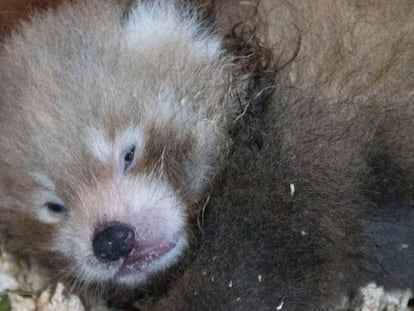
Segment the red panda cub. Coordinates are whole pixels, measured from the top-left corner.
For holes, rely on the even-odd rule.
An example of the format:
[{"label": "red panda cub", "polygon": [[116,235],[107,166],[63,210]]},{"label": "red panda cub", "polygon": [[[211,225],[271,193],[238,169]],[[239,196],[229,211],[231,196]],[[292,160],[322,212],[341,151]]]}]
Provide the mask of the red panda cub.
[{"label": "red panda cub", "polygon": [[[189,244],[191,221],[208,194],[214,178],[223,166],[226,170],[213,190],[208,208],[201,213],[202,232],[200,242],[183,273],[167,279],[168,293],[154,291],[146,310],[362,310],[351,307],[361,288],[373,282],[388,289],[414,289],[413,250],[414,136],[413,117],[414,3],[408,0],[398,2],[310,0],[215,0],[74,0],[33,16],[2,42],[0,54],[0,230],[5,249],[47,267],[51,275],[89,299],[126,294],[125,287],[152,290],[152,281],[177,263]],[[210,17],[225,39],[209,26]],[[414,306],[411,297],[405,307]]]},{"label": "red panda cub", "polygon": [[229,129],[238,112],[240,103],[232,96],[234,66],[232,59],[225,53],[221,37],[200,21],[196,13],[181,1],[139,1],[128,7],[112,1],[88,0],[70,4],[65,3],[56,9],[36,14],[3,42],[0,57],[0,226],[6,248],[17,254],[46,266],[57,279],[65,280],[81,288],[103,288],[107,285],[133,287],[146,283],[151,277],[175,264],[188,246],[187,222],[198,203],[204,199],[210,183],[220,167],[229,142]]}]

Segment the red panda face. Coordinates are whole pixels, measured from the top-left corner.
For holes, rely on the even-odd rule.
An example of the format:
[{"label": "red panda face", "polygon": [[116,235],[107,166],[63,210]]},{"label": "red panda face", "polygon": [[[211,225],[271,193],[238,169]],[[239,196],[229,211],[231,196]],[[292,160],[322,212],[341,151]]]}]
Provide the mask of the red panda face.
[{"label": "red panda face", "polygon": [[101,1],[89,1],[72,7],[67,6],[34,18],[22,27],[21,32],[8,39],[0,58],[2,67],[0,89],[3,95],[0,110],[0,201],[0,226],[12,249],[58,269],[61,278],[72,278],[83,284],[108,282],[132,286],[142,283],[151,275],[170,267],[180,258],[188,243],[186,228],[191,207],[202,199],[206,188],[219,167],[225,149],[228,121],[234,109],[228,105],[225,95],[227,88],[225,73],[229,60],[222,54],[220,39],[203,29],[186,10],[167,3],[139,4],[132,9],[126,20],[122,21],[123,9]]}]

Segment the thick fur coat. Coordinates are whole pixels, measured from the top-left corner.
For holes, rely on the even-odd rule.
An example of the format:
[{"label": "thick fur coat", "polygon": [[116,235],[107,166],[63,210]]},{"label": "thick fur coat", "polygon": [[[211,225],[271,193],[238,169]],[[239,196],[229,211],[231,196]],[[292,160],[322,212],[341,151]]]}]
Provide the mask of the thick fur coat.
[{"label": "thick fur coat", "polygon": [[[207,206],[199,213],[198,222],[192,229],[196,236],[201,231],[199,244],[185,262],[184,271],[170,280],[166,291],[146,308],[152,310],[275,310],[278,306],[285,310],[344,310],[352,308],[352,302],[359,288],[373,281],[388,288],[414,288],[414,229],[414,209],[412,202],[414,171],[414,136],[413,117],[414,5],[409,1],[392,2],[378,1],[234,1],[197,1],[196,6],[203,9],[206,17],[224,37],[223,45],[233,57],[220,59],[219,70],[209,71],[218,62],[209,63],[204,67],[213,84],[202,85],[206,99],[217,114],[201,111],[220,125],[218,145],[212,141],[203,146],[205,151],[218,147],[214,154],[225,154],[225,143],[235,142],[222,174]],[[12,213],[5,203],[9,197],[20,199],[32,185],[20,184],[28,181],[25,159],[32,161],[34,153],[22,158],[15,132],[25,134],[16,124],[30,125],[28,133],[38,132],[44,122],[32,123],[13,112],[15,99],[28,92],[22,108],[46,95],[72,102],[74,90],[61,87],[58,95],[49,78],[51,60],[40,53],[28,82],[25,64],[29,49],[19,45],[24,41],[18,39],[7,44],[10,59],[2,63],[2,78],[14,82],[2,88],[2,185],[3,222],[21,250],[30,240],[36,250],[49,251],[49,240],[37,238],[34,245],[32,238],[50,234],[16,209]],[[123,77],[119,88],[113,88],[111,80],[94,85],[96,76],[84,63],[79,70],[71,72],[72,80],[87,79],[87,98],[103,98],[101,88],[115,90],[107,96],[121,102],[133,87],[135,74],[145,78],[140,91],[156,86],[171,73],[167,70],[132,70],[130,65],[111,67]],[[165,59],[182,61],[182,66],[174,67],[172,80],[180,82],[174,92],[180,98],[199,92],[199,80],[194,80],[192,62],[186,67],[188,58],[173,47],[166,54],[152,47],[149,55],[163,64]],[[69,125],[60,122],[54,127],[63,135],[49,140],[56,162],[44,160],[43,167],[65,169],[73,154],[66,133],[72,133]],[[197,154],[196,160],[204,159],[190,148],[192,139],[181,139],[205,132],[197,130],[190,134],[164,138],[164,132],[156,132],[152,140],[161,145],[171,141],[184,149],[171,149],[173,154]],[[198,184],[189,182],[201,171],[190,170],[194,175],[172,175],[174,190],[179,193]],[[52,100],[42,102],[46,117],[50,111],[72,117],[73,123],[84,111],[63,110]],[[26,39],[39,38],[48,25],[47,16],[37,20],[38,27],[26,27]],[[57,39],[43,42],[61,57],[68,49]],[[73,195],[67,194],[76,203],[76,184],[83,179],[71,171],[67,175],[73,179]],[[215,57],[210,45],[201,46],[201,57]],[[90,27],[96,27],[97,20],[87,14],[80,18]],[[162,152],[154,157],[149,153],[144,167],[154,168],[151,159],[160,157]],[[127,109],[111,126],[130,118]],[[188,36],[196,41],[212,34],[203,31],[201,36]],[[131,43],[136,47],[147,38],[143,35]],[[118,36],[103,33],[99,41]],[[207,195],[183,196],[195,201]],[[221,76],[221,72],[230,67],[230,75]],[[71,24],[64,29],[74,29],[75,13]],[[42,137],[49,135],[50,127],[46,126]],[[93,173],[95,180],[107,176]],[[99,141],[99,134],[86,141]],[[217,167],[222,167],[223,159],[219,156]],[[96,146],[97,155],[106,155]],[[249,95],[245,96],[246,78]],[[221,100],[230,94],[229,102]],[[232,107],[222,109],[224,102]],[[56,260],[49,263],[56,268]],[[40,159],[49,159],[42,153]],[[9,224],[25,224],[14,227]]]},{"label": "thick fur coat", "polygon": [[19,31],[4,39],[1,56],[0,163],[2,173],[0,177],[0,225],[7,249],[48,267],[56,278],[64,280],[83,293],[90,287],[98,296],[111,285],[119,289],[144,284],[158,272],[164,271],[179,260],[191,238],[187,232],[188,220],[205,198],[211,182],[221,167],[230,143],[229,132],[240,110],[240,101],[233,92],[238,78],[232,56],[224,50],[222,39],[203,23],[196,12],[184,2],[139,2],[129,5],[108,1],[81,1],[77,3],[64,3],[56,8],[35,15],[21,25]]},{"label": "thick fur coat", "polygon": [[200,247],[185,273],[154,309],[161,310],[167,306],[175,306],[175,310],[274,310],[278,307],[283,310],[350,310],[359,306],[358,289],[373,281],[387,289],[414,288],[414,253],[412,247],[414,241],[413,174],[414,128],[413,78],[414,42],[411,35],[414,27],[414,8],[411,2],[303,1],[261,1],[257,8],[255,3],[234,1],[219,4],[220,20],[225,26],[234,25],[232,36],[252,44],[266,61],[271,53],[270,68],[274,78],[274,92],[262,115],[253,110],[253,124],[258,132],[239,132],[242,142],[235,150],[227,165],[223,180],[202,216],[203,226]]}]

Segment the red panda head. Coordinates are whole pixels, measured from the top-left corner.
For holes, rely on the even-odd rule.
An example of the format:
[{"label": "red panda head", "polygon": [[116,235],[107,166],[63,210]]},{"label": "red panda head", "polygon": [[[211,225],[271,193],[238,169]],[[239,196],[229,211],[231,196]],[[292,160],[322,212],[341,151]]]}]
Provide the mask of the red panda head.
[{"label": "red panda head", "polygon": [[36,16],[22,26],[21,31],[7,39],[1,55],[0,156],[0,226],[10,247],[20,253],[43,262],[59,272],[59,277],[73,278],[83,284],[108,282],[132,286],[142,283],[153,273],[166,269],[177,261],[187,245],[186,223],[192,206],[202,199],[206,188],[219,167],[226,147],[228,124],[234,109],[226,95],[230,79],[226,75],[230,64],[221,47],[221,40],[198,22],[186,7],[166,2],[140,3],[133,7],[124,20],[123,8],[101,1],[87,1]]}]

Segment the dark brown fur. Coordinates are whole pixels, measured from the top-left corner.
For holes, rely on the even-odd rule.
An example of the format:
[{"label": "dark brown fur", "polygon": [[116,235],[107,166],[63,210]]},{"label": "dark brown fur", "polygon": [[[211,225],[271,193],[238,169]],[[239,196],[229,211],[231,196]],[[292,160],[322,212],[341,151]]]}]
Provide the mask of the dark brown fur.
[{"label": "dark brown fur", "polygon": [[[414,106],[413,102],[414,20],[414,5],[409,1],[392,2],[386,1],[262,1],[260,5],[235,0],[215,2],[218,27],[228,35],[231,48],[246,54],[254,61],[246,64],[248,70],[262,70],[262,77],[272,76],[272,83],[261,86],[263,90],[273,89],[273,95],[262,115],[262,101],[254,101],[242,121],[242,129],[236,135],[236,144],[223,177],[205,211],[200,216],[202,231],[200,243],[182,276],[178,277],[167,294],[147,309],[154,310],[273,310],[283,301],[283,310],[334,310],[344,296],[352,298],[359,287],[373,281],[390,288],[414,288],[414,230],[414,209],[412,203],[414,172]],[[289,192],[289,184],[295,185],[295,194]],[[401,249],[400,244],[409,244],[409,249]]]},{"label": "dark brown fur", "polygon": [[[342,310],[352,307],[352,303],[341,307],[342,298],[353,299],[360,287],[374,281],[386,288],[414,288],[414,250],[414,209],[412,203],[414,168],[414,126],[413,79],[414,41],[411,35],[414,29],[414,6],[408,1],[395,3],[376,1],[365,2],[341,1],[261,1],[258,7],[237,1],[218,2],[219,22],[244,46],[249,43],[266,58],[268,49],[272,49],[271,65],[264,73],[274,72],[274,94],[263,116],[259,116],[252,129],[239,133],[239,146],[235,149],[223,178],[207,208],[199,218],[204,222],[200,246],[183,276],[178,279],[166,296],[149,309],[157,310],[274,310],[283,302],[282,310]],[[289,190],[290,183],[297,189],[292,196]],[[261,137],[259,146],[255,134]],[[406,249],[401,248],[404,243],[410,246]]]}]

